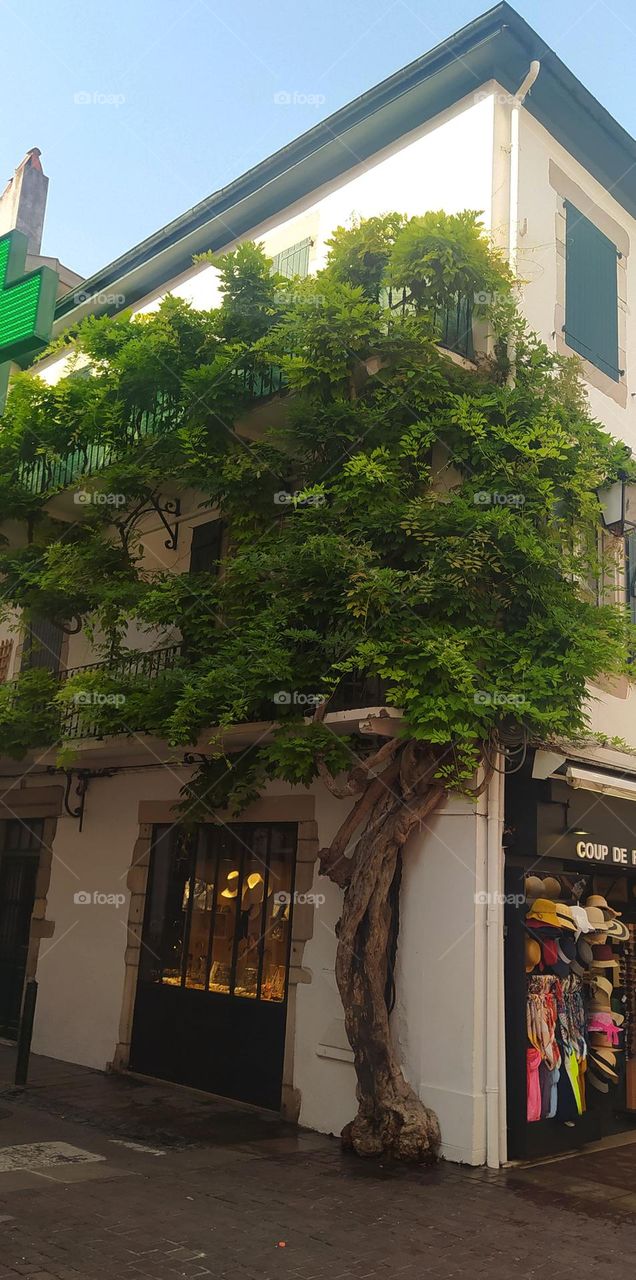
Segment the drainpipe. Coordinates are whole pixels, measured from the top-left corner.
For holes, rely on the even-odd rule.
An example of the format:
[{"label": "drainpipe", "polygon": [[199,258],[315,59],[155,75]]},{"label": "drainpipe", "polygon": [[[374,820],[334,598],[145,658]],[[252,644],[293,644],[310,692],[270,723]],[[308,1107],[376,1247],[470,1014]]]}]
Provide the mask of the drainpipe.
[{"label": "drainpipe", "polygon": [[[538,60],[533,60],[527,73],[512,100],[510,128],[509,194],[509,229],[508,260],[515,281],[517,276],[518,239],[519,167],[519,129],[521,108],[528,93],[536,81],[541,65]],[[516,341],[512,336],[508,343],[509,371],[507,381],[511,388],[515,383]]]},{"label": "drainpipe", "polygon": [[496,767],[487,789],[486,920],[486,1061],[485,1067],[486,1117],[486,1155],[488,1168],[499,1168],[505,1157],[506,1130],[505,1115],[505,1056],[503,1002],[503,946],[502,873],[503,799],[504,795],[503,754],[497,753]]}]

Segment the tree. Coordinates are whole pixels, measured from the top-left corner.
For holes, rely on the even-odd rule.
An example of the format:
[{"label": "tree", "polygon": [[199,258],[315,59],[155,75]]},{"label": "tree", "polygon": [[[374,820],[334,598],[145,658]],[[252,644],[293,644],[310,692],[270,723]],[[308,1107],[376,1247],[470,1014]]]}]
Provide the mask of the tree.
[{"label": "tree", "polygon": [[[335,970],[357,1074],[359,1111],[345,1135],[357,1152],[415,1160],[434,1159],[439,1145],[438,1124],[405,1080],[391,1040],[386,992],[400,860],[407,841],[452,789],[475,795],[487,782],[492,754],[511,733],[539,743],[587,733],[586,681],[595,674],[625,671],[631,637],[624,610],[597,606],[585,584],[598,572],[596,487],[630,465],[625,452],[589,415],[573,365],[552,354],[523,327],[513,307],[509,274],[473,214],[436,214],[409,220],[396,213],[334,232],[328,265],[314,280],[281,282],[257,245],[219,260],[225,299],[218,312],[198,313],[172,298],[153,316],[89,321],[72,338],[94,375],[45,387],[30,375],[21,375],[8,402],[1,443],[6,511],[31,523],[31,542],[0,557],[7,601],[27,612],[43,602],[57,620],[81,619],[110,658],[107,669],[73,677],[48,698],[63,720],[63,705],[87,687],[126,692],[123,706],[107,700],[90,712],[106,732],[146,728],[175,744],[195,742],[204,728],[267,719],[279,724],[271,739],[227,764],[219,746],[184,792],[189,818],[229,805],[238,814],[271,777],[309,786],[318,776],[347,806],[339,833],[320,854],[320,870],[344,890]],[[95,439],[108,444],[103,469],[83,484],[118,492],[128,505],[159,489],[163,475],[200,491],[228,522],[232,547],[221,572],[184,576],[145,571],[137,543],[105,505],[88,504],[71,528],[57,523],[29,487],[34,461],[44,462],[54,490],[60,454],[73,449],[80,462]],[[385,704],[402,709],[397,738],[336,737],[327,713],[353,680],[383,682]],[[118,662],[129,618],[153,634],[178,620],[184,644],[181,659],[161,683],[128,676]],[[454,360],[439,346],[441,316],[460,302],[471,311],[474,295],[497,297],[489,309],[494,355],[475,364]],[[285,414],[255,441],[235,430],[261,378],[274,368],[286,381]],[[0,708],[0,740],[4,750],[26,749],[29,706],[41,705],[42,687],[21,679]],[[506,378],[505,337],[512,325],[516,342],[515,383]],[[158,415],[142,438],[128,428],[139,412]],[[386,307],[386,288],[402,289],[402,305]],[[302,716],[303,698],[319,704],[313,717]],[[169,429],[157,409],[170,404]]]}]

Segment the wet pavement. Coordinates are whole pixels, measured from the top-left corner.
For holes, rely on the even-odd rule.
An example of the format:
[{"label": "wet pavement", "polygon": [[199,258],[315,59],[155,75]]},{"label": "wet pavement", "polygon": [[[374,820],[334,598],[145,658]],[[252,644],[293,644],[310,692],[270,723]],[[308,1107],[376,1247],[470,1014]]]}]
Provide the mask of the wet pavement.
[{"label": "wet pavement", "polygon": [[337,1139],[297,1130],[273,1114],[135,1077],[111,1076],[43,1058],[33,1058],[28,1090],[16,1093],[11,1084],[12,1052],[0,1045],[0,1280],[126,1280],[213,1277],[241,1280],[402,1277],[529,1279],[556,1269],[560,1278],[598,1276],[601,1268],[630,1275],[636,1250],[636,1142],[630,1141],[537,1165],[491,1172],[444,1164],[432,1170],[395,1168],[342,1153]]}]

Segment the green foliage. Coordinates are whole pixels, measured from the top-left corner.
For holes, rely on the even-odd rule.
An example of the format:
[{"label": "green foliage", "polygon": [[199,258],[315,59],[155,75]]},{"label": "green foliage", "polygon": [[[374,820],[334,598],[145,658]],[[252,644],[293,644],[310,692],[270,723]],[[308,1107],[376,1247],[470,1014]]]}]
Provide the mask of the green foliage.
[{"label": "green foliage", "polygon": [[[589,415],[573,363],[561,360],[525,331],[512,302],[507,269],[491,248],[474,212],[372,219],[333,233],[329,263],[313,281],[281,281],[259,246],[247,245],[215,262],[221,273],[222,307],[205,314],[169,297],[153,315],[86,320],[75,336],[76,370],[86,361],[90,376],[67,377],[51,388],[26,373],[16,379],[0,432],[0,473],[5,515],[28,522],[29,538],[0,552],[5,605],[65,621],[78,618],[111,658],[110,669],[82,673],[58,687],[41,673],[27,673],[0,698],[0,748],[17,754],[62,732],[74,708],[104,733],[149,731],[173,744],[200,743],[204,734],[252,721],[263,725],[261,743],[230,764],[213,734],[214,757],[186,792],[189,804],[237,811],[273,777],[308,786],[322,758],[335,772],[368,748],[310,720],[317,700],[344,695],[350,678],[384,680],[387,700],[404,709],[404,733],[441,749],[443,777],[460,786],[473,767],[483,741],[519,722],[537,741],[586,733],[586,682],[596,674],[624,671],[632,640],[624,610],[595,607],[586,584],[597,570],[598,486],[626,466],[626,452]],[[166,484],[194,491],[227,522],[231,546],[221,574],[172,574],[144,562],[138,537],[123,538],[120,516]],[[489,311],[499,340],[515,332],[516,385],[508,386],[497,358],[469,372],[449,361],[436,344],[433,314],[456,294],[498,294]],[[88,502],[70,523],[52,517],[44,497],[31,496],[20,465],[41,457],[50,462],[50,494],[56,490],[55,464],[72,453],[76,484],[121,494],[123,511]],[[155,680],[131,673],[122,647],[128,621],[158,640],[178,626],[184,644],[179,664]],[[250,406],[248,378],[273,365],[283,370],[291,391],[259,432],[242,429]],[[405,289],[413,305],[387,319],[380,288],[388,282]],[[83,479],[89,446],[104,447],[103,470]]]}]

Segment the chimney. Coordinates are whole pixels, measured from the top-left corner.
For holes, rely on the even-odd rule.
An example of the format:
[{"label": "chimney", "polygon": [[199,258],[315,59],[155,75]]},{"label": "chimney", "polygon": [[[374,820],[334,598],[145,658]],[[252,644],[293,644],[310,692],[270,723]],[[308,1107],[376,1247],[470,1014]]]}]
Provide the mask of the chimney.
[{"label": "chimney", "polygon": [[40,161],[41,151],[37,148],[31,148],[18,166],[0,198],[0,236],[16,228],[28,237],[28,255],[40,254],[49,179],[44,175]]}]

